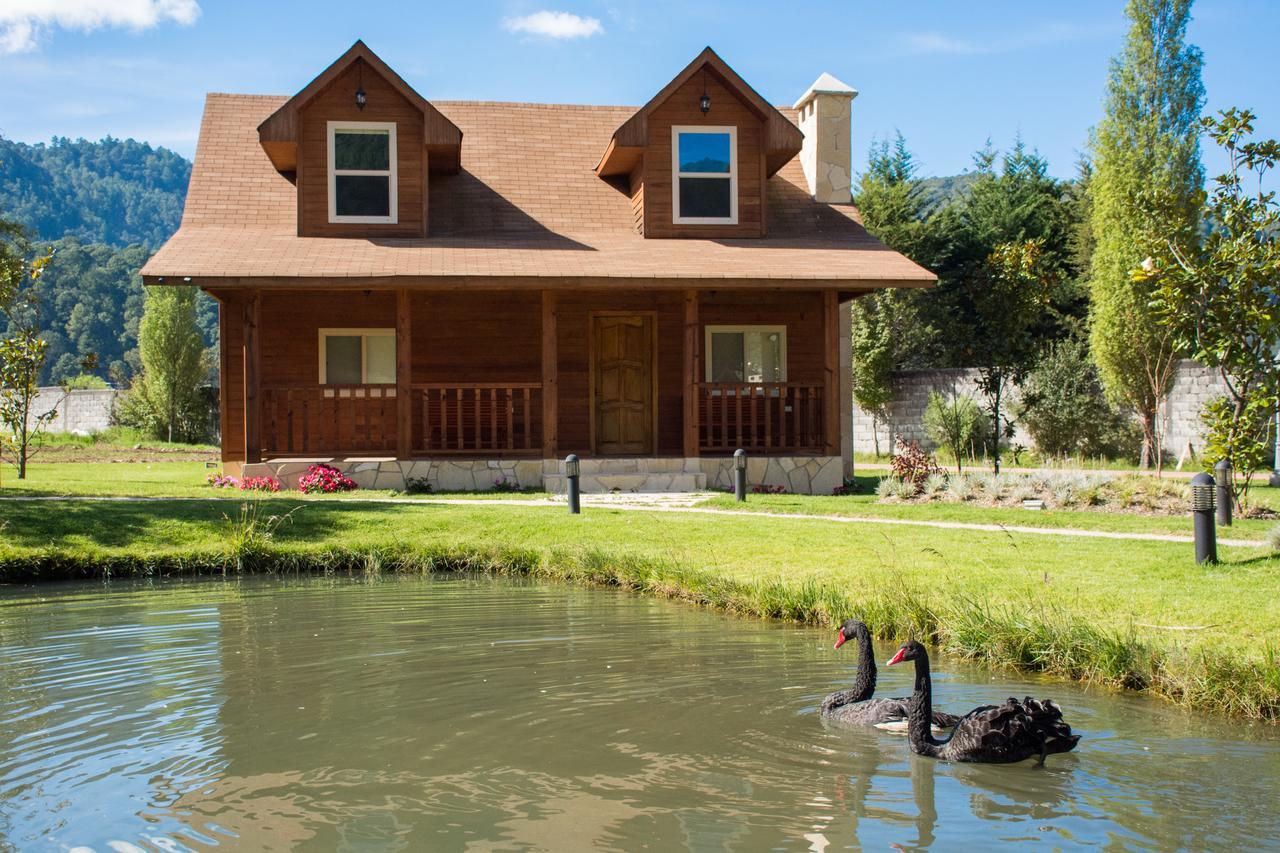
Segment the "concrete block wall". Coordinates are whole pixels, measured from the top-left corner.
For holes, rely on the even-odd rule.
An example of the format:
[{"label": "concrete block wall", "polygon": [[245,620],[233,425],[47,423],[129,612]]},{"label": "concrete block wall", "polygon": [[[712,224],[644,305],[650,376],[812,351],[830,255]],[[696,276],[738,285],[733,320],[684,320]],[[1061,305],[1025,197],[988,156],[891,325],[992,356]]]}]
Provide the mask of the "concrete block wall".
[{"label": "concrete block wall", "polygon": [[56,417],[43,428],[47,432],[89,434],[101,432],[110,427],[114,403],[119,392],[115,389],[87,389],[64,392],[61,387],[40,387],[31,415],[36,416],[56,409]]},{"label": "concrete block wall", "polygon": [[[923,418],[930,392],[935,390],[945,395],[953,393],[970,396],[982,406],[983,401],[977,389],[977,369],[938,369],[900,372],[894,375],[895,398],[886,422],[878,422],[873,434],[873,416],[853,405],[853,445],[856,453],[875,453],[877,437],[881,454],[891,452],[895,435],[906,440],[918,440],[925,449],[934,450],[934,444],[928,437]],[[1197,455],[1202,452],[1204,440],[1200,411],[1207,402],[1226,393],[1223,383],[1215,371],[1190,361],[1182,361],[1177,365],[1172,389],[1162,413],[1165,430],[1164,448],[1167,454],[1176,460],[1189,442]],[[1014,441],[1029,447],[1034,446],[1030,436],[1020,424],[1016,429]],[[1018,400],[1019,393],[1015,387],[1009,396]]]}]

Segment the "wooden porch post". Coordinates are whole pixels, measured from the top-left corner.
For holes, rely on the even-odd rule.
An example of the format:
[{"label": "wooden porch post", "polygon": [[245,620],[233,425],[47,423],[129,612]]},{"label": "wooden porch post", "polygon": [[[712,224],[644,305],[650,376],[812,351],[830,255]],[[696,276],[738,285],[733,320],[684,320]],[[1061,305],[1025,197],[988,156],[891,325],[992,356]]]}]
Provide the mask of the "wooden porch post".
[{"label": "wooden porch post", "polygon": [[397,292],[396,341],[396,399],[397,421],[397,458],[402,460],[410,457],[412,448],[412,392],[411,383],[412,357],[410,291],[401,287]]},{"label": "wooden porch post", "polygon": [[699,337],[699,309],[698,294],[696,290],[686,290],[684,294],[683,393],[683,454],[687,459],[699,456],[699,425],[698,372],[700,335]]},{"label": "wooden porch post", "polygon": [[250,464],[260,462],[262,448],[259,385],[260,378],[259,331],[261,292],[255,289],[244,303],[242,319],[243,324],[244,420],[245,463]]},{"label": "wooden porch post", "polygon": [[839,309],[838,294],[835,290],[823,291],[824,355],[824,443],[826,456],[840,455],[840,414],[843,406],[851,406],[851,402],[840,399],[839,334]]},{"label": "wooden porch post", "polygon": [[558,330],[557,299],[555,291],[542,290],[541,343],[543,459],[556,458],[558,451]]}]

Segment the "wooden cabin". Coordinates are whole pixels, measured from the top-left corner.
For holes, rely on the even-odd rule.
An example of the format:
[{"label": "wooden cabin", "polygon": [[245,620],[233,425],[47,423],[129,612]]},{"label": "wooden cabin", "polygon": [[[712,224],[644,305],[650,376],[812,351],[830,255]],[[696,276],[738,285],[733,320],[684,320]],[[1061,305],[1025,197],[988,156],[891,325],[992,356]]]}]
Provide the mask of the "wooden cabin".
[{"label": "wooden cabin", "polygon": [[866,234],[850,199],[850,104],[857,93],[825,73],[791,109],[771,106],[708,47],[641,108],[427,100],[360,41],[294,96],[208,95],[181,229],[143,268],[145,285],[196,285],[218,300],[220,315],[222,460],[228,470],[292,479],[317,459],[342,467],[364,487],[400,487],[412,477],[442,489],[491,488],[495,481],[560,489],[565,454],[582,457],[583,487],[590,490],[687,490],[728,486],[734,449],[748,451],[750,481],[806,493],[828,493],[841,483],[851,457],[849,300],[878,288],[930,286],[935,277]]}]

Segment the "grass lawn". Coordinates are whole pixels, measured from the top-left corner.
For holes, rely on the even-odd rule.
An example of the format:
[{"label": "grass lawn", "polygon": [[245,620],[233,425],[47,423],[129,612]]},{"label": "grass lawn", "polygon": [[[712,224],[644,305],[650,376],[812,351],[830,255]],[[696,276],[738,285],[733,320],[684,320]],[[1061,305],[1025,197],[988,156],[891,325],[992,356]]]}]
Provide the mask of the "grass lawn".
[{"label": "grass lawn", "polygon": [[[1280,715],[1280,675],[1275,668],[1275,637],[1280,636],[1280,561],[1262,548],[1224,548],[1222,566],[1196,568],[1186,545],[902,527],[835,525],[824,521],[653,513],[590,507],[578,518],[557,507],[407,505],[363,499],[308,500],[292,495],[265,499],[256,511],[259,535],[267,518],[297,507],[270,537],[246,534],[238,502],[219,499],[144,502],[0,501],[0,576],[10,581],[126,572],[213,571],[240,561],[250,568],[311,568],[383,570],[470,568],[531,572],[572,579],[616,583],[749,613],[832,622],[857,612],[886,634],[915,633],[960,654],[1076,677],[1146,688],[1179,701],[1262,716]],[[165,469],[151,473],[157,491],[181,481],[179,470]]]},{"label": "grass lawn", "polygon": [[[1052,528],[1070,528],[1118,532],[1192,535],[1191,515],[1154,515],[1086,510],[1043,510],[1033,511],[1010,507],[991,507],[973,503],[879,503],[873,491],[879,475],[858,476],[859,494],[847,496],[768,495],[749,495],[746,504],[738,504],[732,495],[718,495],[701,504],[713,508],[786,513],[947,521]],[[1274,520],[1236,518],[1231,528],[1219,527],[1218,537],[1264,541],[1278,522]],[[1280,489],[1255,485],[1251,491],[1252,499],[1257,505],[1275,508],[1280,504]]]}]

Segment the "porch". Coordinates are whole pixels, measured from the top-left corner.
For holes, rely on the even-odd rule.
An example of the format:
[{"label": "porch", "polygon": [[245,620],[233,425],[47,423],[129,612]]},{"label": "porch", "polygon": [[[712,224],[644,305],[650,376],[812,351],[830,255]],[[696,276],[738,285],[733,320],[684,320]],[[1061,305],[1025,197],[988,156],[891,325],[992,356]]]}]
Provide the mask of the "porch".
[{"label": "porch", "polygon": [[[558,482],[550,468],[571,451],[588,460],[680,460],[679,489],[717,481],[719,463],[741,446],[753,457],[798,460],[840,457],[838,342],[838,305],[836,292],[592,291],[422,291],[400,290],[249,290],[214,292],[220,301],[223,348],[223,458],[228,463],[280,465],[290,460],[327,459],[395,466],[403,478],[415,463],[463,462],[469,468],[535,462],[541,484]],[[776,353],[764,371],[740,354],[741,368],[723,376],[736,351],[716,355],[716,376],[707,364],[713,334],[732,337],[738,329],[774,329]]]}]

